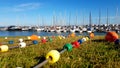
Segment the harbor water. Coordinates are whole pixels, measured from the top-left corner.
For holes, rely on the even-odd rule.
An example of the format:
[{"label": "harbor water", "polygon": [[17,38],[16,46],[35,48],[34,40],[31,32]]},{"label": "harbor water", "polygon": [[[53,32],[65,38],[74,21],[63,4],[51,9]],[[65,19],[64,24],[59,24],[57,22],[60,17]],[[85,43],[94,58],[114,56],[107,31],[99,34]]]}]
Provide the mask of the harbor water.
[{"label": "harbor water", "polygon": [[[70,33],[68,32],[64,33],[60,33],[50,32],[44,32],[30,31],[0,31],[0,36],[32,36],[30,35],[35,34],[41,36],[55,36],[62,35],[66,36]],[[76,33],[76,35],[78,35],[85,36],[89,34],[86,32],[85,32],[83,33],[79,34],[81,33]],[[95,35],[105,35],[107,33],[100,33],[94,32]]]}]

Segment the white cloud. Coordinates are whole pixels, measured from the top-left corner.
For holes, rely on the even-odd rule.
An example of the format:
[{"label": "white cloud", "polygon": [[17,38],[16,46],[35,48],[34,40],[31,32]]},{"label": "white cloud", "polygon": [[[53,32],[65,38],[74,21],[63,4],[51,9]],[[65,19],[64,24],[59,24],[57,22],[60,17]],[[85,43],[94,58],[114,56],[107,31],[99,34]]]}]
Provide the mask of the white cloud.
[{"label": "white cloud", "polygon": [[14,6],[13,6],[12,10],[15,11],[23,11],[36,9],[41,7],[41,4],[39,3],[23,3],[25,4],[21,4]]}]

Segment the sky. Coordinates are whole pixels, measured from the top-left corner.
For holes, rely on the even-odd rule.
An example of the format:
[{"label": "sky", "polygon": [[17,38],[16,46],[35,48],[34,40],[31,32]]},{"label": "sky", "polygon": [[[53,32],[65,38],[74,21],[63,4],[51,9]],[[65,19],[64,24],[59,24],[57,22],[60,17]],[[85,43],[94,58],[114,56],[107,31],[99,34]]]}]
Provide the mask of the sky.
[{"label": "sky", "polygon": [[[28,25],[39,25],[43,26],[48,25],[84,25],[89,24],[89,16],[91,12],[91,18],[92,24],[99,24],[99,12],[100,14],[100,22],[101,24],[105,24],[107,20],[107,15],[108,17],[108,23],[111,24],[120,24],[120,5],[120,0],[0,0],[0,26],[18,25],[23,25],[21,26]],[[107,12],[108,9],[108,14]]]}]

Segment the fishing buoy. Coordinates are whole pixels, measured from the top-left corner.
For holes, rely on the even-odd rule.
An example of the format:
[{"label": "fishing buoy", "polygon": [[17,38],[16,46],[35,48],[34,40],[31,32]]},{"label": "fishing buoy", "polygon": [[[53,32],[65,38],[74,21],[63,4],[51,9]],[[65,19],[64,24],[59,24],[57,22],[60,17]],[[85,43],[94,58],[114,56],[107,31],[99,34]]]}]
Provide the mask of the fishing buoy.
[{"label": "fishing buoy", "polygon": [[29,39],[34,40],[38,40],[38,36],[37,35],[33,35],[29,37],[31,38]]},{"label": "fishing buoy", "polygon": [[8,51],[9,47],[6,45],[1,45],[0,48],[0,52],[4,52]]},{"label": "fishing buoy", "polygon": [[79,44],[82,44],[84,42],[82,41],[84,40],[80,39],[78,40]]},{"label": "fishing buoy", "polygon": [[63,39],[65,39],[65,36],[62,36]]},{"label": "fishing buoy", "polygon": [[34,43],[32,44],[38,44],[38,41],[36,40],[31,41]]},{"label": "fishing buoy", "polygon": [[39,39],[42,37],[38,36]]},{"label": "fishing buoy", "polygon": [[42,43],[46,43],[48,41],[46,39],[42,39],[41,41]]},{"label": "fishing buoy", "polygon": [[15,41],[11,40],[7,42],[10,44],[13,44],[14,42]]},{"label": "fishing buoy", "polygon": [[29,41],[31,38],[30,36],[27,37]]},{"label": "fishing buoy", "polygon": [[50,37],[47,39],[51,42],[52,42],[52,38]]},{"label": "fishing buoy", "polygon": [[60,36],[57,37],[60,39],[62,39],[62,37]]},{"label": "fishing buoy", "polygon": [[19,44],[20,48],[22,48],[26,47],[26,43],[24,42],[20,42]]},{"label": "fishing buoy", "polygon": [[87,41],[90,39],[88,37],[84,37],[86,38],[86,42]]},{"label": "fishing buoy", "polygon": [[90,38],[94,38],[94,33],[90,32],[92,33],[89,33]]},{"label": "fishing buoy", "polygon": [[115,45],[119,45],[120,43],[120,39],[116,39],[118,40],[115,40],[114,44],[115,42]]},{"label": "fishing buoy", "polygon": [[72,44],[68,43],[64,45],[63,48],[63,49],[67,49],[67,51],[72,51],[72,46],[73,48]]},{"label": "fishing buoy", "polygon": [[46,37],[43,37],[43,39],[46,39]]},{"label": "fishing buoy", "polygon": [[52,38],[55,38],[55,36],[52,36]]},{"label": "fishing buoy", "polygon": [[50,59],[49,62],[50,63],[54,63],[58,61],[60,57],[60,53],[56,50],[51,50],[51,51],[47,53],[46,58],[46,59]]},{"label": "fishing buoy", "polygon": [[78,41],[74,41],[76,42],[72,42],[73,47],[76,48],[80,47],[80,45]]},{"label": "fishing buoy", "polygon": [[82,38],[83,42],[87,41],[86,40],[86,38]]},{"label": "fishing buoy", "polygon": [[112,32],[107,32],[106,37],[105,35],[105,40],[109,41],[110,42],[114,42],[117,38],[118,40],[118,34],[116,32],[110,31]]},{"label": "fishing buoy", "polygon": [[6,36],[5,39],[8,39]]},{"label": "fishing buoy", "polygon": [[19,42],[23,42],[23,39],[21,38],[20,37]]},{"label": "fishing buoy", "polygon": [[76,36],[75,33],[71,33],[69,36],[71,37],[75,37]]}]

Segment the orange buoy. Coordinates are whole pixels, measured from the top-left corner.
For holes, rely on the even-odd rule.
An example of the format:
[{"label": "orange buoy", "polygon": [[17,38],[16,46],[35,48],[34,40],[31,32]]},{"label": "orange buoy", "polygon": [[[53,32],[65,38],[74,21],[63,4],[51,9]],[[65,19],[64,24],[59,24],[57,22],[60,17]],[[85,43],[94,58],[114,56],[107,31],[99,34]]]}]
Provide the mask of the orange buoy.
[{"label": "orange buoy", "polygon": [[30,36],[30,39],[33,40],[38,40],[40,38],[38,36],[33,34],[33,35]]},{"label": "orange buoy", "polygon": [[90,32],[92,33],[89,34],[90,38],[94,38],[94,33]]},{"label": "orange buoy", "polygon": [[105,41],[106,40],[110,42],[114,42],[117,38],[118,40],[118,34],[116,32],[112,31],[109,32],[108,31],[105,37]]},{"label": "orange buoy", "polygon": [[76,36],[75,33],[72,33],[67,36],[69,37],[75,37]]}]

